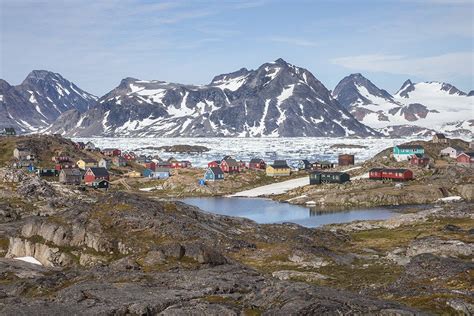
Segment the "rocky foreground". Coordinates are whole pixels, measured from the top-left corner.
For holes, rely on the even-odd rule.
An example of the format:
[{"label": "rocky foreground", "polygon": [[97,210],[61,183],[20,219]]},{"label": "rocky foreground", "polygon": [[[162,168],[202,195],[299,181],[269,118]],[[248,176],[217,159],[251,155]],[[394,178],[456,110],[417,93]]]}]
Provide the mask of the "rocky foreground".
[{"label": "rocky foreground", "polygon": [[[193,314],[211,315],[308,314],[357,314],[410,315],[428,313],[474,313],[474,303],[472,294],[474,217],[471,202],[409,210],[390,221],[362,222],[311,229],[292,224],[276,225],[259,225],[249,220],[208,214],[182,203],[158,201],[140,194],[117,192],[113,193],[79,192],[52,184],[21,172],[2,170],[0,176],[0,254],[6,258],[0,259],[0,315],[33,314],[37,315],[74,314],[154,314],[172,315]],[[12,259],[31,255],[41,262],[41,266]]]}]

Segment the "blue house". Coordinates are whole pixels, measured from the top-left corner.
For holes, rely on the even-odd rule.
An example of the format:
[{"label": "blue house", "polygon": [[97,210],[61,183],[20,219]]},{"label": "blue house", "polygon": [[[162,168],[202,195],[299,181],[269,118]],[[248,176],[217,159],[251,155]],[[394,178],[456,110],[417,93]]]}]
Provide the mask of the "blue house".
[{"label": "blue house", "polygon": [[146,168],[148,169],[145,169],[142,173],[143,177],[152,177],[152,176],[154,172],[153,170]]},{"label": "blue house", "polygon": [[410,160],[411,157],[416,154],[421,154],[419,155],[423,156],[425,152],[423,147],[419,145],[400,145],[393,147],[393,156],[396,161],[405,161]]},{"label": "blue house", "polygon": [[170,169],[168,168],[156,168],[156,169],[152,176],[154,178],[162,179],[166,179],[170,177]]},{"label": "blue house", "polygon": [[207,169],[204,176],[205,180],[209,181],[213,181],[224,180],[224,174],[221,168],[219,167],[211,167]]}]

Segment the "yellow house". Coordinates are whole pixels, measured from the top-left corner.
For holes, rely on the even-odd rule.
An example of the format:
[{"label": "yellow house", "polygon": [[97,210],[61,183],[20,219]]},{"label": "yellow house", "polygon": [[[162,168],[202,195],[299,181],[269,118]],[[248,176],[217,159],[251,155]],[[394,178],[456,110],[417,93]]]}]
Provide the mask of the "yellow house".
[{"label": "yellow house", "polygon": [[272,164],[267,166],[266,171],[266,175],[274,177],[275,176],[289,176],[291,172],[291,170],[286,161],[282,160],[277,160]]},{"label": "yellow house", "polygon": [[84,170],[91,167],[96,167],[98,166],[98,162],[96,160],[88,158],[84,158],[86,159],[81,159],[76,162],[76,164],[79,168]]},{"label": "yellow house", "polygon": [[137,171],[130,171],[132,172],[128,172],[125,176],[131,178],[136,178],[141,177],[141,173]]}]

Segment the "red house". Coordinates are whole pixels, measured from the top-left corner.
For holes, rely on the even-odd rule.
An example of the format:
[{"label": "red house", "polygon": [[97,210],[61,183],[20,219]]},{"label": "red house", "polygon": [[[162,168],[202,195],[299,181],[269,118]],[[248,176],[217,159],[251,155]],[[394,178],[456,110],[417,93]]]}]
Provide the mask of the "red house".
[{"label": "red house", "polygon": [[374,168],[369,171],[369,179],[378,180],[386,180],[401,181],[405,181],[412,180],[413,178],[413,173],[411,170],[407,169],[400,169],[378,168]]},{"label": "red house", "polygon": [[175,169],[186,168],[191,167],[191,162],[189,161],[180,161],[174,160],[169,162],[171,168]]},{"label": "red house", "polygon": [[249,169],[254,169],[265,170],[266,168],[266,164],[263,159],[255,158],[254,158],[250,160],[249,165]]},{"label": "red house", "polygon": [[86,173],[84,175],[84,182],[88,185],[92,185],[92,183],[103,180],[105,180],[109,181],[110,179],[109,173],[108,173],[107,169],[106,169],[102,167],[92,167],[87,169]]},{"label": "red house", "polygon": [[220,166],[220,165],[219,161],[212,161],[208,163],[208,168],[216,168]]},{"label": "red house", "polygon": [[419,154],[414,154],[410,159],[410,164],[413,165],[421,166],[425,166],[429,164],[429,157]]},{"label": "red house", "polygon": [[59,171],[63,169],[69,169],[78,167],[75,164],[71,162],[67,162],[65,163],[57,163],[55,166],[55,170]]},{"label": "red house", "polygon": [[458,163],[467,164],[474,164],[474,152],[463,152],[457,156],[456,160]]},{"label": "red house", "polygon": [[106,148],[102,150],[102,154],[105,154],[103,155],[111,157],[116,156],[120,156],[122,151],[116,148]]},{"label": "red house", "polygon": [[132,152],[128,153],[125,153],[121,156],[124,158],[126,158],[124,159],[128,161],[132,161],[136,160],[136,155]]},{"label": "red house", "polygon": [[236,173],[240,172],[240,169],[239,164],[235,159],[230,158],[228,159],[224,160],[220,163],[220,167],[224,173]]}]

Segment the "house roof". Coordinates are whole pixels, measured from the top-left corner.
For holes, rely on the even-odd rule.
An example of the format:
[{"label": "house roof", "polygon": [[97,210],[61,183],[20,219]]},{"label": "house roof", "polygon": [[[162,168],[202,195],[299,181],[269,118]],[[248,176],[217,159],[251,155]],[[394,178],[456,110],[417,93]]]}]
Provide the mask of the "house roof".
[{"label": "house roof", "polygon": [[379,172],[383,171],[388,172],[403,172],[410,171],[409,169],[395,168],[373,168],[368,171],[370,172]]},{"label": "house roof", "polygon": [[98,162],[94,159],[90,158],[86,158],[82,159],[79,159],[85,162],[86,163],[96,163]]},{"label": "house roof", "polygon": [[457,151],[458,152],[460,152],[464,150],[460,147],[456,146],[449,146],[445,148],[441,151],[444,151],[448,149],[453,149]]},{"label": "house roof", "polygon": [[398,146],[394,146],[400,149],[425,149],[420,145],[396,145]]},{"label": "house roof", "polygon": [[304,160],[300,160],[306,165],[310,165],[310,164],[309,160],[303,159]]},{"label": "house roof", "polygon": [[236,167],[236,166],[238,167],[239,165],[235,159],[230,158],[226,160],[225,160],[229,167]]},{"label": "house roof", "polygon": [[82,174],[80,170],[76,168],[70,168],[68,169],[62,169],[61,172],[65,174],[67,176],[82,176]]},{"label": "house roof", "polygon": [[93,173],[96,177],[105,177],[109,176],[108,170],[102,167],[92,167],[90,168],[89,168]]},{"label": "house roof", "polygon": [[271,166],[274,168],[289,168],[288,164],[287,164],[286,160],[275,160],[273,164]]},{"label": "house roof", "polygon": [[472,158],[473,156],[474,158],[474,152],[463,152],[458,155],[458,156],[462,155],[466,155]]},{"label": "house roof", "polygon": [[259,163],[264,162],[263,159],[258,158],[254,158],[250,160],[250,163]]},{"label": "house roof", "polygon": [[413,155],[416,156],[418,158],[429,158],[429,157],[423,154],[417,154],[419,153]]},{"label": "house roof", "polygon": [[119,149],[116,148],[106,148],[102,149],[102,151],[114,151]]},{"label": "house roof", "polygon": [[329,172],[313,171],[315,172],[311,172],[311,174],[317,174],[332,175],[336,175],[338,176],[346,174],[349,175],[348,173],[342,172]]},{"label": "house roof", "polygon": [[210,167],[209,170],[211,170],[214,175],[217,175],[222,174],[223,176],[223,172],[221,168],[219,167]]}]

